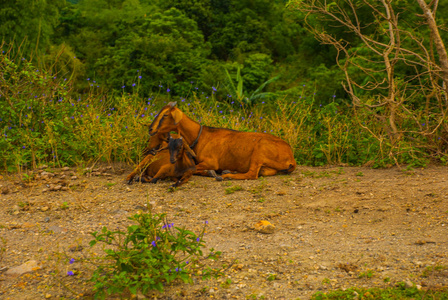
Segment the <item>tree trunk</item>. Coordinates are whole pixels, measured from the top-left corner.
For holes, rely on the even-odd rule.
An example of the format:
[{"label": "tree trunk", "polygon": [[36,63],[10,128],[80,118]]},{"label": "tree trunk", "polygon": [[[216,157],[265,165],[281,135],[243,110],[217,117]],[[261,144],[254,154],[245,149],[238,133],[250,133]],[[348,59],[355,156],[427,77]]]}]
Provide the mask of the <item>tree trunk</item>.
[{"label": "tree trunk", "polygon": [[444,83],[443,88],[447,94],[448,92],[448,56],[442,39],[439,33],[437,25],[433,15],[430,9],[424,0],[416,0],[423,11],[424,16],[431,31],[436,47],[437,52],[439,56],[440,66],[442,70],[442,79]]}]

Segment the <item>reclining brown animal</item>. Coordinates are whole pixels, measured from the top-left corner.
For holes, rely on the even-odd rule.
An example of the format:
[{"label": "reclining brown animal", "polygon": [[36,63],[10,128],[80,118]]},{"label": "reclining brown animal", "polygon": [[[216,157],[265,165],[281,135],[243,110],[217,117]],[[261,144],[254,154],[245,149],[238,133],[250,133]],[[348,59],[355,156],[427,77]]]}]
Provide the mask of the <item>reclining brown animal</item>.
[{"label": "reclining brown animal", "polygon": [[[156,182],[161,179],[170,178],[177,182],[171,186],[173,187],[177,187],[188,181],[195,171],[196,170],[194,158],[195,154],[181,137],[175,138],[170,137],[168,146],[163,148],[155,155],[149,154],[145,158],[149,163],[144,171],[144,174],[139,178],[143,182],[157,183]],[[132,178],[129,178],[130,182],[132,182]]]},{"label": "reclining brown animal", "polygon": [[[146,169],[151,166],[152,169],[157,170],[162,166],[169,163],[169,156],[167,146],[168,148],[169,133],[162,133],[150,137],[147,146],[144,148],[143,153],[144,158],[134,170],[134,171],[127,176],[126,180],[128,184],[132,184],[133,180],[137,174],[142,174],[139,177],[139,181],[143,180],[143,182],[149,181],[145,177]],[[164,154],[156,155],[160,152],[166,150]]]},{"label": "reclining brown animal", "polygon": [[227,170],[232,172],[221,176],[222,178],[241,179],[256,179],[260,176],[268,176],[280,173],[291,173],[296,169],[296,163],[290,145],[276,136],[264,133],[250,132],[242,132],[228,129],[203,126],[192,120],[176,107],[176,102],[171,102],[163,107],[149,128],[150,136],[175,131],[179,133],[196,153],[196,174],[206,175],[206,170],[219,171]]}]

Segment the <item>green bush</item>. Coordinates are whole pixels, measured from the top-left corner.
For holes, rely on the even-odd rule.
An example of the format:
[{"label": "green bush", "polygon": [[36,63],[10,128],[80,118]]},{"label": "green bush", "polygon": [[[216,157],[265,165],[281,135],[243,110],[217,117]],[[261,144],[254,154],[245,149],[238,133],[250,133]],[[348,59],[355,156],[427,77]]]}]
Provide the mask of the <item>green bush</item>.
[{"label": "green bush", "polygon": [[141,213],[128,218],[138,224],[129,226],[127,232],[111,231],[104,227],[100,233],[92,233],[95,239],[90,242],[91,246],[100,243],[104,245],[105,256],[103,261],[93,273],[91,280],[94,284],[94,289],[96,297],[103,299],[108,295],[121,294],[129,292],[135,295],[139,290],[144,294],[151,290],[164,291],[164,287],[177,280],[187,283],[192,283],[195,276],[205,279],[219,275],[219,270],[206,265],[208,260],[215,260],[222,254],[211,249],[207,255],[203,254],[204,243],[203,236],[206,228],[198,235],[184,228],[175,227],[173,223],[167,223],[166,214]]}]

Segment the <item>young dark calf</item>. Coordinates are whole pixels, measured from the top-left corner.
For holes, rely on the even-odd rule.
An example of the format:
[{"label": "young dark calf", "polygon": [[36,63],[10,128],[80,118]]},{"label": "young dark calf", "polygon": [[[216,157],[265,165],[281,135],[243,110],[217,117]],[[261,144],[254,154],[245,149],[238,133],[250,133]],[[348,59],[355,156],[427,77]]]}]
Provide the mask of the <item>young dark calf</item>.
[{"label": "young dark calf", "polygon": [[149,139],[148,144],[143,151],[144,158],[131,174],[127,175],[126,181],[131,185],[133,180],[136,175],[140,174],[139,181],[147,182],[151,179],[147,179],[147,175],[152,174],[153,177],[161,167],[166,164],[169,164],[169,154],[168,145],[169,133],[165,133],[159,134],[153,136]]},{"label": "young dark calf", "polygon": [[148,154],[131,174],[127,178],[128,183],[131,184],[134,177],[140,172],[141,174],[139,180],[142,182],[147,182],[156,183],[159,179],[171,178],[177,182],[172,187],[176,187],[186,182],[193,174],[196,171],[194,158],[195,154],[181,137],[179,138],[174,138],[170,137],[168,143],[163,144],[161,149],[157,150],[156,155]]},{"label": "young dark calf", "polygon": [[196,156],[187,143],[181,137],[177,138],[170,137],[168,145],[168,149],[170,158],[170,163],[162,166],[157,173],[152,177],[151,183],[156,183],[159,179],[170,178],[177,180],[175,184],[172,185],[172,187],[177,187],[188,181],[193,174],[196,170],[194,158]]}]

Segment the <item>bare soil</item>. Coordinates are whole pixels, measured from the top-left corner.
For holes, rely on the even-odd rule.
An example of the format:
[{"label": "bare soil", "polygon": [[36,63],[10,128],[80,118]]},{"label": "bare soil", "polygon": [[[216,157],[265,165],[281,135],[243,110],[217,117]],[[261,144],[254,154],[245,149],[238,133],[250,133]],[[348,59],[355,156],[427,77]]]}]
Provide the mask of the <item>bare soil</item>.
[{"label": "bare soil", "polygon": [[[353,287],[389,287],[406,280],[425,289],[447,288],[448,281],[448,167],[436,166],[408,171],[395,168],[376,170],[366,168],[336,167],[315,168],[299,167],[292,175],[268,177],[250,181],[230,181],[218,182],[211,178],[195,176],[186,184],[173,192],[167,191],[172,182],[126,185],[124,179],[132,167],[117,164],[87,172],[73,168],[34,171],[34,179],[22,180],[22,176],[2,176],[1,184],[0,237],[6,241],[6,250],[0,258],[0,299],[88,299],[92,296],[90,283],[80,284],[79,279],[88,278],[88,271],[81,263],[67,264],[58,253],[64,253],[77,259],[90,250],[88,243],[92,238],[90,233],[103,227],[125,229],[130,223],[127,217],[144,210],[147,203],[157,212],[165,212],[175,225],[199,232],[205,221],[209,223],[205,237],[206,245],[222,252],[222,261],[232,265],[221,278],[196,282],[192,285],[180,283],[167,287],[165,293],[151,295],[161,299],[309,299],[314,292]],[[36,260],[43,267],[21,276],[6,275],[6,270],[31,260]],[[259,220],[267,220],[275,226],[274,234],[263,234],[252,229]],[[66,276],[67,270],[75,270],[75,276]]]}]

